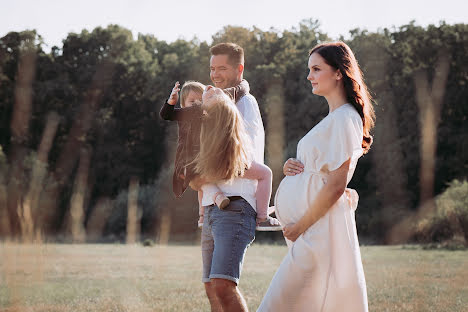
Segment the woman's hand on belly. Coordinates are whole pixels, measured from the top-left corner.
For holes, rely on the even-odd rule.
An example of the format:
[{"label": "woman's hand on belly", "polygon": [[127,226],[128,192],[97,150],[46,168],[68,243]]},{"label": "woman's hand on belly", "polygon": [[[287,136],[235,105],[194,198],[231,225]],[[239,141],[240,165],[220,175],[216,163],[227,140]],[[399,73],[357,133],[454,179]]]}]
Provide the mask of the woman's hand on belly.
[{"label": "woman's hand on belly", "polygon": [[287,224],[283,229],[283,233],[284,237],[291,241],[295,242],[300,235],[304,233],[305,229],[302,228],[300,224],[301,223],[289,223],[291,224]]},{"label": "woman's hand on belly", "polygon": [[302,173],[304,170],[304,165],[298,160],[294,158],[289,158],[285,163],[283,167],[283,173],[287,176],[293,176],[297,174]]}]

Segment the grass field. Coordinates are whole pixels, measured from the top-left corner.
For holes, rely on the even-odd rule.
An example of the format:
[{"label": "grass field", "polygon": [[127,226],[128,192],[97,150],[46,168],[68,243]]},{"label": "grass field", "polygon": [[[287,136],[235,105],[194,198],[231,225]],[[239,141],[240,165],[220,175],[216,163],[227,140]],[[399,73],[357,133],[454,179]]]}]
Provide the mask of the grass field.
[{"label": "grass field", "polygon": [[[201,280],[201,258],[199,246],[185,246],[177,245],[148,247],[120,245],[62,245],[56,244],[24,245],[0,243],[0,311],[210,311]],[[385,246],[370,246],[361,248],[367,282],[370,311],[468,311],[468,251],[423,250],[419,247]],[[246,298],[250,310],[254,311],[259,304],[274,273],[286,251],[286,246],[252,244],[247,253],[240,288]]]}]

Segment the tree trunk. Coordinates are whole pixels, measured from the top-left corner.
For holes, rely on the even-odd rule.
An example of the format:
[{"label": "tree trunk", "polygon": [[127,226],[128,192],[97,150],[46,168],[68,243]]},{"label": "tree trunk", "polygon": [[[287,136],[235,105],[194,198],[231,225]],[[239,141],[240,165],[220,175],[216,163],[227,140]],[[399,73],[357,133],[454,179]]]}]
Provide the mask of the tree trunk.
[{"label": "tree trunk", "polygon": [[24,177],[24,162],[27,155],[27,150],[25,146],[29,136],[29,122],[31,118],[32,104],[32,85],[35,75],[37,53],[35,47],[29,47],[21,54],[18,66],[17,79],[15,89],[15,99],[11,123],[11,144],[9,156],[9,160],[10,168],[8,176],[9,177],[7,189],[8,198],[7,199],[7,208],[10,221],[11,236],[19,236],[21,229],[20,220],[24,192],[24,187],[26,180]]}]

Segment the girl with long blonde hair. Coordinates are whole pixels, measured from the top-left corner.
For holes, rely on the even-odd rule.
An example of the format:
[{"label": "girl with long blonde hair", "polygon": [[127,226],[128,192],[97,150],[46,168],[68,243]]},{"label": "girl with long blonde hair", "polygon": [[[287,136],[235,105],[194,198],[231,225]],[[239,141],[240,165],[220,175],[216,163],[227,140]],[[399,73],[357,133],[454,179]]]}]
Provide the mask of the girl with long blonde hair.
[{"label": "girl with long blonde hair", "polygon": [[[176,82],[167,101],[162,107],[160,113],[161,118],[165,120],[177,121],[179,126],[178,141],[173,174],[173,192],[176,197],[181,197],[191,181],[195,176],[193,168],[193,159],[199,151],[200,139],[200,135],[203,112],[201,108],[202,95],[206,86],[199,82],[195,81],[186,81],[181,88],[179,82]],[[213,197],[213,201],[222,209],[226,207],[229,203],[229,199],[213,184],[205,185],[206,196]],[[234,100],[238,100],[250,90],[247,81],[243,80],[237,86],[222,90]],[[198,227],[202,227],[204,216],[204,209],[202,204],[203,192],[198,190],[199,214]],[[180,92],[180,104],[181,108],[174,108],[179,98],[179,90]]]},{"label": "girl with long blonde hair", "polygon": [[259,180],[255,194],[256,202],[257,224],[268,220],[271,225],[278,225],[277,220],[267,216],[272,184],[272,172],[266,165],[254,162],[251,147],[251,141],[246,131],[242,117],[234,103],[221,89],[207,86],[202,98],[202,108],[205,114],[202,118],[200,141],[200,151],[193,161],[195,165],[194,172],[200,176],[192,181],[192,187],[196,189],[201,188],[203,191],[203,184],[207,182],[226,185],[236,178],[241,178]]}]

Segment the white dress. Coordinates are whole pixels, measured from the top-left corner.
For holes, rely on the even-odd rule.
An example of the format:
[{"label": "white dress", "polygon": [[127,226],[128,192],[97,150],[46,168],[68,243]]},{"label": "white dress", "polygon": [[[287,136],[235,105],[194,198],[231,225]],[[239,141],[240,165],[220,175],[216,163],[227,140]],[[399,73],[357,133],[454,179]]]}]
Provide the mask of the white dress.
[{"label": "white dress", "polygon": [[[355,312],[368,311],[366,286],[359,248],[354,215],[358,198],[356,191],[347,188],[346,191],[324,216],[299,237],[295,242],[287,241],[289,250],[277,271],[258,310],[264,312],[308,311],[313,312]],[[282,225],[296,222],[301,218],[325,183],[329,172],[337,169],[346,161],[351,158],[351,163],[347,178],[349,183],[354,172],[358,159],[362,154],[363,127],[361,118],[352,105],[346,104],[334,110],[302,138],[298,143],[297,157],[304,165],[304,172],[294,176],[286,176],[279,186],[275,197],[276,215]]]}]

